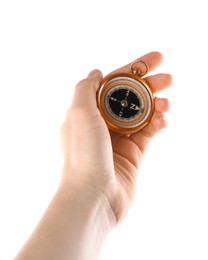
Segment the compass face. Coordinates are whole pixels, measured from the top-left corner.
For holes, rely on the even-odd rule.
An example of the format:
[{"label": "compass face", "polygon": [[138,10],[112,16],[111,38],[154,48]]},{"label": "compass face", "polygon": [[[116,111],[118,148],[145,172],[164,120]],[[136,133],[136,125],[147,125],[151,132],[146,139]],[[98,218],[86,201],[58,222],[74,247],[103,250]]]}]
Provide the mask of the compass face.
[{"label": "compass face", "polygon": [[141,116],[141,115],[144,110],[144,101],[140,93],[133,88],[127,85],[121,85],[113,87],[106,93],[105,100],[105,106],[111,116],[116,119],[120,121],[124,121],[128,122],[136,119]]},{"label": "compass face", "polygon": [[153,113],[154,107],[154,99],[152,94],[149,88],[145,82],[139,77],[135,75],[129,74],[123,74],[121,75],[116,74],[109,76],[105,77],[98,91],[98,106],[104,118],[110,129],[123,133],[131,133],[137,131],[146,125],[150,120]]}]

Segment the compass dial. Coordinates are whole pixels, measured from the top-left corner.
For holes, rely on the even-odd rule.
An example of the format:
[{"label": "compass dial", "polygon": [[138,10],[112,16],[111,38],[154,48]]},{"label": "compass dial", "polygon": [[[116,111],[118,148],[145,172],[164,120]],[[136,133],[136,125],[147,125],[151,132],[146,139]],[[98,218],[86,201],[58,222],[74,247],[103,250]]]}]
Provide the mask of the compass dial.
[{"label": "compass dial", "polygon": [[98,107],[100,110],[102,115],[110,129],[122,133],[132,133],[137,131],[145,126],[149,122],[154,111],[154,98],[147,84],[138,76],[131,74],[111,74],[103,79],[103,81],[98,91]]},{"label": "compass dial", "polygon": [[133,88],[127,85],[120,85],[112,88],[106,93],[105,100],[105,106],[111,116],[116,119],[120,121],[124,121],[128,122],[136,119],[141,116],[141,115],[144,110],[144,101],[140,93]]}]

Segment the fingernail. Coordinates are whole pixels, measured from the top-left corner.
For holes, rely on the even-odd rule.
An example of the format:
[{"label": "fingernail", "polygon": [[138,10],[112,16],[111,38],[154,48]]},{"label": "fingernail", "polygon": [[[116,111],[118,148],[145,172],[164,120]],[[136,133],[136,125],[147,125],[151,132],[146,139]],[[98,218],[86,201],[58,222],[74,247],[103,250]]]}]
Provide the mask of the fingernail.
[{"label": "fingernail", "polygon": [[161,129],[166,127],[168,122],[167,123],[167,119],[164,114],[161,114],[157,116],[158,124]]},{"label": "fingernail", "polygon": [[98,70],[97,69],[93,70],[89,73],[87,77],[91,77],[97,75],[95,74],[100,74],[102,73]]}]

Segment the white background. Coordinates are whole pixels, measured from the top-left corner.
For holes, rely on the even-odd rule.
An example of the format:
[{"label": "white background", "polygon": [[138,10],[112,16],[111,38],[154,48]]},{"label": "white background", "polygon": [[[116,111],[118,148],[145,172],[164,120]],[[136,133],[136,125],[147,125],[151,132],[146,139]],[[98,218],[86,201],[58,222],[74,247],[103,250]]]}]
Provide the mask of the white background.
[{"label": "white background", "polygon": [[155,72],[165,72],[173,74],[174,80],[172,88],[157,94],[169,98],[171,103],[171,110],[167,115],[169,123],[168,128],[159,134],[151,144],[138,174],[138,184],[135,202],[124,221],[109,235],[102,250],[100,259],[139,260],[176,260],[203,260],[208,259],[208,166],[207,149],[208,143],[207,110],[207,66],[208,52],[207,27],[208,23],[206,1],[183,0],[179,1],[155,0],[137,1],[92,0],[62,1],[47,0],[25,1],[0,0],[0,260],[11,260],[30,234],[44,211],[54,193],[61,174],[62,162],[59,133],[76,82],[85,77],[90,70],[97,68],[103,71],[104,75],[150,51],[161,51],[164,56],[164,62]]}]

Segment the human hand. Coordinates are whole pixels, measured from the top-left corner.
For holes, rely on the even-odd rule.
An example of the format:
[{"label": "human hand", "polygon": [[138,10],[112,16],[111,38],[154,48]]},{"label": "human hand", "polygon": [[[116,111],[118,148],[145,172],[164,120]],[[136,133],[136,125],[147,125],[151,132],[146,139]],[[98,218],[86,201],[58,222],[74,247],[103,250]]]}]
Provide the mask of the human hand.
[{"label": "human hand", "polygon": [[[109,131],[105,122],[101,115],[96,102],[96,93],[101,82],[102,78],[102,73],[98,70],[94,70],[84,79],[77,84],[71,106],[68,111],[62,129],[62,136],[64,159],[63,176],[59,187],[41,220],[32,234],[18,254],[15,258],[16,260],[35,259],[88,259],[92,260],[97,259],[104,240],[113,227],[123,218],[132,203],[135,191],[137,172],[144,152],[153,136],[166,126],[166,120],[163,113],[167,111],[169,106],[167,99],[156,98],[155,103],[155,111],[149,124],[144,128],[138,132],[127,136]],[[170,74],[158,74],[145,77],[145,80],[150,87],[153,93],[168,87],[172,82]],[[149,67],[151,71],[160,64],[162,57],[160,53],[153,52],[140,57]],[[128,64],[115,72],[129,72],[130,68],[130,64]]]},{"label": "human hand", "polygon": [[[136,186],[136,178],[139,166],[143,155],[149,143],[153,136],[166,126],[166,119],[164,114],[169,108],[169,103],[167,99],[155,98],[155,111],[150,123],[143,129],[129,136],[123,135],[109,131],[97,107],[96,98],[96,93],[102,78],[102,73],[98,70],[94,70],[89,74],[87,78],[79,82],[76,86],[72,103],[67,113],[65,121],[62,128],[62,139],[64,155],[64,171],[62,181],[62,185],[70,187],[75,185],[80,192],[92,194],[102,202],[104,197],[108,200],[116,219],[117,223],[122,219],[128,210],[133,200]],[[166,88],[171,85],[172,79],[171,75],[162,73],[157,75],[147,76],[143,78],[150,87],[153,93],[155,93]],[[150,72],[162,62],[162,55],[157,52],[153,52],[147,54],[140,58],[149,66]],[[130,72],[130,63],[113,72]]]}]

